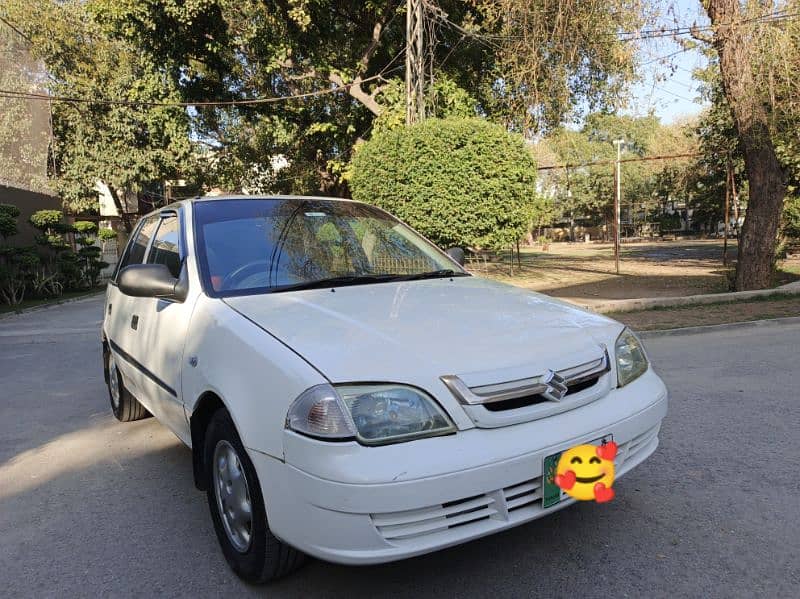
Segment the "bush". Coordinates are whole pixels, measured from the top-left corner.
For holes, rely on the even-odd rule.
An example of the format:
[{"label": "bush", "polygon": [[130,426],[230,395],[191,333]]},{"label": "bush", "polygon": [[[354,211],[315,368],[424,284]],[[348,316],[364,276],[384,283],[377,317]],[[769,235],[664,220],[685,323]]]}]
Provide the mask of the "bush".
[{"label": "bush", "polygon": [[0,235],[4,240],[14,235],[18,232],[17,219],[19,217],[20,213],[19,209],[13,205],[0,203]]},{"label": "bush", "polygon": [[351,166],[351,190],[355,199],[376,205],[398,216],[442,247],[455,246],[489,248],[507,247],[517,241],[528,229],[533,218],[536,173],[535,164],[521,137],[509,133],[502,127],[478,118],[428,119],[412,127],[382,132],[358,147]]},{"label": "bush", "polygon": [[98,231],[98,238],[104,241],[108,241],[117,239],[117,233],[115,230],[108,228],[103,228]]},{"label": "bush", "polygon": [[49,231],[64,230],[61,226],[62,218],[62,212],[58,210],[41,210],[32,214],[29,220],[30,224],[40,231]]}]

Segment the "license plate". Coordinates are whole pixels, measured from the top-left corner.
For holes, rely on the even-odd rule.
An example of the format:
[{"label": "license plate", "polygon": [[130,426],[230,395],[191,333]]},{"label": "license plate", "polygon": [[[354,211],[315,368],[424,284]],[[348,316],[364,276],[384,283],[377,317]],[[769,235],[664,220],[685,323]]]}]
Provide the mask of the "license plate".
[{"label": "license plate", "polygon": [[[568,449],[545,457],[543,464],[543,508],[553,507],[569,496],[554,482],[558,463],[560,457]],[[589,442],[589,444],[598,446],[613,440],[613,435],[609,434]]]}]

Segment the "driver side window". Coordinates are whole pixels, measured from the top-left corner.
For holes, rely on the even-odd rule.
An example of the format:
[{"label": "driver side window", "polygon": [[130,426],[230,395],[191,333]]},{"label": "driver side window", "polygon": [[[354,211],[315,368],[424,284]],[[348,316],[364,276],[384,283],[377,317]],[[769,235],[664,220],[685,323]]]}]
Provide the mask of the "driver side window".
[{"label": "driver side window", "polygon": [[136,234],[135,238],[131,240],[119,262],[114,277],[115,281],[121,270],[130,265],[139,264],[144,263],[145,254],[150,241],[154,233],[159,221],[159,215],[153,215],[144,219]]},{"label": "driver side window", "polygon": [[162,216],[156,236],[153,242],[147,262],[154,264],[163,264],[168,268],[173,277],[178,278],[180,273],[181,265],[180,237],[179,220],[177,215]]}]

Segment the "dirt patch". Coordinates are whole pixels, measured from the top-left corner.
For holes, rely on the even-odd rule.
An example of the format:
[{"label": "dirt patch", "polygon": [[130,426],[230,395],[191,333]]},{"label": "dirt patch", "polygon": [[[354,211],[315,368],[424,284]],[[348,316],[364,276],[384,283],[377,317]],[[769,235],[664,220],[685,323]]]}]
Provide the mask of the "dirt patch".
[{"label": "dirt patch", "polygon": [[761,300],[694,306],[686,306],[673,308],[648,310],[613,314],[608,315],[639,331],[668,329],[719,324],[785,317],[800,316],[800,297],[782,298],[778,299],[766,298]]},{"label": "dirt patch", "polygon": [[[732,274],[736,250],[735,242],[729,245],[729,267],[722,266],[722,242],[717,240],[653,242],[622,245],[620,275],[616,275],[613,248],[610,244],[552,243],[547,252],[537,248],[522,248],[520,265],[514,262],[513,271],[508,254],[491,261],[480,261],[467,264],[474,274],[498,280],[588,306],[605,300],[706,294],[730,291],[729,278]],[[800,278],[800,258],[780,263],[781,270],[775,282],[777,286]]]}]

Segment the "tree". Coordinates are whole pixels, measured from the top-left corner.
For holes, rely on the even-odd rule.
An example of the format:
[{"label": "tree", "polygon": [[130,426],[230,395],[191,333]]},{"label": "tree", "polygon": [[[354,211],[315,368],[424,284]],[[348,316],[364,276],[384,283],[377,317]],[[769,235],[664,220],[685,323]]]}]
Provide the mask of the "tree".
[{"label": "tree", "polygon": [[558,126],[567,118],[577,119],[587,111],[614,110],[624,99],[623,92],[635,74],[636,44],[620,39],[618,32],[637,30],[646,20],[645,4],[623,0],[563,0],[556,2],[537,0],[472,0],[484,18],[479,30],[484,43],[497,52],[494,88],[497,108],[508,125],[524,134],[541,133]]},{"label": "tree", "polygon": [[739,244],[739,256],[736,269],[735,286],[738,291],[768,287],[771,283],[780,218],[787,189],[786,174],[777,153],[772,128],[772,109],[764,94],[765,90],[756,74],[754,62],[757,54],[755,36],[762,31],[761,27],[744,26],[748,16],[743,11],[739,0],[703,0],[714,29],[712,43],[717,52],[722,88],[733,119],[744,158],[749,186],[749,201],[747,214]]},{"label": "tree", "polygon": [[[349,193],[342,175],[356,144],[389,120],[383,116],[395,106],[397,83],[402,79],[405,38],[405,5],[397,0],[143,0],[136,2],[109,0],[71,0],[66,4],[83,6],[106,37],[124,47],[134,48],[146,65],[157,65],[157,72],[170,80],[164,90],[175,90],[187,102],[199,102],[189,115],[193,140],[204,149],[201,164],[206,184],[237,191],[243,187],[288,192]],[[438,82],[448,81],[472,98],[471,114],[485,116],[521,130],[516,118],[524,113],[547,114],[548,123],[584,104],[610,105],[630,72],[629,43],[599,41],[636,21],[637,6],[615,0],[610,6],[594,0],[590,9],[572,0],[565,10],[553,10],[550,2],[535,0],[537,33],[556,36],[540,66],[536,95],[523,94],[532,81],[512,75],[511,48],[500,49],[499,39],[512,33],[513,21],[499,19],[498,2],[439,0],[437,9],[426,3],[430,53],[425,68],[434,83],[430,103],[432,115],[440,114],[439,100],[457,96],[436,92]],[[277,101],[236,106],[202,106],[200,102],[210,100],[244,100],[258,98]],[[585,35],[569,36],[564,24],[568,21],[580,26]],[[570,93],[560,93],[567,81]],[[273,168],[277,158],[284,168]]]},{"label": "tree", "polygon": [[[612,141],[619,139],[625,140],[622,159],[660,155],[688,154],[696,150],[696,141],[683,125],[663,126],[655,116],[639,117],[594,113],[588,115],[581,130],[559,128],[539,143],[553,153],[556,162],[570,167],[552,171],[547,175],[550,185],[555,191],[561,222],[569,224],[571,240],[575,240],[574,227],[579,221],[583,224],[595,224],[604,218],[607,222],[613,217],[615,148]],[[621,211],[623,220],[644,221],[661,213],[667,201],[686,197],[688,158],[668,161],[648,161],[626,162],[621,165],[622,185]]]},{"label": "tree", "polygon": [[[182,107],[140,104],[181,101],[182,95],[174,80],[153,56],[143,52],[127,41],[111,35],[98,14],[99,3],[76,0],[56,3],[49,0],[0,0],[0,7],[31,41],[31,52],[44,62],[49,76],[47,86],[54,95],[98,101],[95,103],[55,103],[53,110],[54,135],[57,141],[53,153],[56,185],[69,208],[78,211],[96,209],[98,181],[107,184],[128,231],[132,225],[121,202],[131,194],[140,194],[151,182],[174,178],[188,169],[192,146],[189,137],[189,117]],[[131,104],[106,104],[105,99],[122,100]]]},{"label": "tree", "polygon": [[360,145],[353,160],[351,185],[354,198],[377,205],[398,216],[442,247],[454,246],[488,248],[510,247],[526,233],[542,208],[535,191],[536,169],[531,155],[520,136],[510,134],[502,127],[477,118],[451,118],[447,119],[430,119],[410,127],[385,132]]}]

